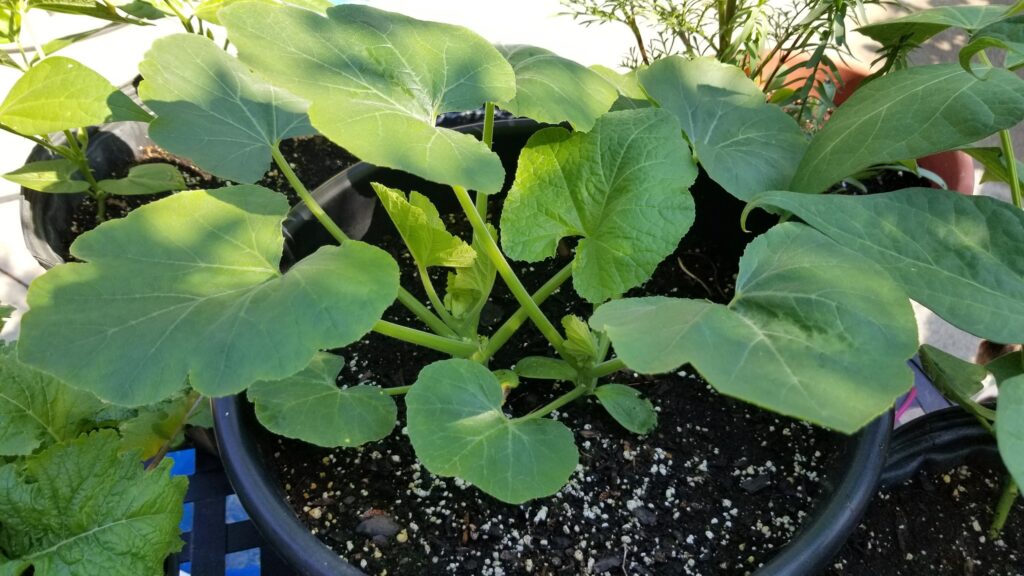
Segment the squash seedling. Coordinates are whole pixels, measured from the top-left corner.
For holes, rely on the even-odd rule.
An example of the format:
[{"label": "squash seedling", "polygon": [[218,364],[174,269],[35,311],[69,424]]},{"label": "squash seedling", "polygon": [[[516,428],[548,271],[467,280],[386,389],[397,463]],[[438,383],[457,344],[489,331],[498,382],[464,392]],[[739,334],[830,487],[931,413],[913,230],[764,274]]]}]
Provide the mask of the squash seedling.
[{"label": "squash seedling", "polygon": [[[239,54],[238,61],[201,36],[178,35],[156,41],[143,64],[142,98],[157,114],[150,135],[159,145],[241,185],[175,194],[80,236],[71,251],[81,262],[56,267],[32,284],[19,349],[21,359],[105,399],[136,406],[192,390],[214,397],[247,391],[260,421],[271,431],[326,446],[355,446],[390,435],[396,423],[396,398],[404,397],[408,435],[419,459],[434,474],[463,478],[502,501],[517,503],[557,493],[578,465],[572,430],[551,416],[580,398],[595,397],[628,431],[648,433],[657,415],[640,391],[615,382],[619,369],[658,374],[690,362],[716,390],[773,410],[851,434],[885,411],[913,382],[906,361],[918,347],[908,295],[916,276],[901,273],[880,241],[927,253],[941,246],[907,242],[890,219],[915,210],[946,224],[952,214],[975,213],[972,230],[1024,221],[999,205],[935,190],[908,190],[879,199],[814,195],[859,170],[973,142],[1024,118],[1024,82],[1009,72],[980,79],[957,67],[930,66],[880,79],[856,103],[852,98],[810,142],[793,119],[771,103],[741,69],[708,59],[665,58],[632,75],[598,73],[539,48],[494,47],[469,31],[352,4],[312,11],[260,2],[240,2],[217,12]],[[387,252],[346,235],[319,205],[279,152],[279,141],[315,130],[370,164],[394,168],[449,187],[473,233],[470,239],[451,234],[429,196],[376,184],[374,192],[408,249],[431,306],[426,306],[400,285],[399,265]],[[699,165],[731,195],[803,218],[776,226],[751,242],[740,263],[735,296],[728,304],[661,296],[621,298],[650,279],[695,221],[692,186]],[[366,382],[336,383],[342,359],[324,352],[350,345],[372,331],[452,356],[425,366],[411,385],[385,388]],[[274,163],[338,245],[323,246],[282,273],[284,197],[253,183]],[[494,106],[558,125],[538,130],[522,148],[513,184],[502,198],[505,171],[492,146]],[[531,294],[509,262],[550,259],[563,238],[578,239],[571,262]],[[1010,275],[1021,271],[1012,245],[984,248],[963,238],[941,237],[959,258]],[[523,414],[506,414],[505,394],[516,394],[515,380],[568,381],[569,390]],[[554,354],[522,358],[508,366],[493,366],[496,351],[519,337],[526,321],[538,328]],[[547,316],[539,305],[569,280],[577,295],[597,308],[591,319]],[[480,310],[499,280],[520,305],[493,333],[481,330]],[[438,114],[485,105],[483,139],[435,126]],[[1018,315],[1024,285],[1019,277],[988,304]],[[396,299],[423,322],[410,327],[381,320]],[[958,284],[928,278],[929,287],[963,300]],[[430,282],[432,268],[448,269],[444,291]],[[874,222],[884,231],[861,240],[856,231]],[[503,201],[498,222],[487,208]],[[848,119],[859,110],[874,122]],[[871,211],[883,200],[890,214]]]}]

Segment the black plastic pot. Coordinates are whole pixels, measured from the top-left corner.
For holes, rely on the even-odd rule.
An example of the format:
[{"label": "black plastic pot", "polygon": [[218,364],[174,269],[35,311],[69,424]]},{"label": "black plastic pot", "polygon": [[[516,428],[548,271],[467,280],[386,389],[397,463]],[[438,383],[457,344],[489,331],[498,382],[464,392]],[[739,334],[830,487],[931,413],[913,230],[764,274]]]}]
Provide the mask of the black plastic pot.
[{"label": "black plastic pot", "polygon": [[998,451],[997,444],[991,433],[982,427],[975,417],[958,406],[954,406],[926,414],[896,429],[893,433],[888,456],[879,484],[884,488],[896,487],[923,471],[931,473],[941,473],[963,464],[990,465],[999,468],[1003,466]]},{"label": "black plastic pot", "polygon": [[[48,194],[22,188],[20,209],[23,235],[26,247],[41,266],[48,269],[64,262],[62,254],[66,254],[73,239],[71,232],[72,218],[78,205],[88,198],[87,193],[65,194]],[[118,122],[89,129],[89,143],[86,153],[97,179],[108,178],[134,164],[142,158],[144,149],[155,144],[147,136],[147,124],[140,122]],[[35,146],[25,162],[53,159],[54,155],[40,146]],[[63,144],[67,141],[61,134],[52,138],[55,144]]]},{"label": "black plastic pot", "polygon": [[[230,481],[257,528],[298,573],[306,575],[358,576],[364,574],[324,545],[302,524],[285,500],[285,495],[260,449],[259,439],[267,434],[257,422],[250,403],[241,395],[217,399],[214,405],[215,428],[223,462]],[[798,535],[757,573],[764,576],[807,576],[824,567],[844,543],[875,493],[891,431],[892,414],[885,414],[848,440],[826,485],[828,493]],[[373,218],[377,200],[370,186],[371,180],[406,190],[416,190],[430,197],[442,212],[458,208],[449,189],[399,172],[360,163],[330,179],[312,194],[350,237],[371,239],[391,230],[386,218]],[[284,223],[287,244],[284,267],[310,254],[318,247],[331,242],[331,238],[304,206],[295,207]],[[519,150],[539,125],[531,121],[514,120],[495,123],[495,149],[505,165],[508,180],[512,178]],[[702,211],[713,211],[717,217],[703,222],[711,233],[730,228],[724,222],[738,222],[743,205],[723,192],[695,193],[699,223]],[[738,257],[745,240],[725,246]],[[469,133],[480,134],[480,124],[460,129]],[[751,223],[765,230],[770,224],[769,220]]]}]

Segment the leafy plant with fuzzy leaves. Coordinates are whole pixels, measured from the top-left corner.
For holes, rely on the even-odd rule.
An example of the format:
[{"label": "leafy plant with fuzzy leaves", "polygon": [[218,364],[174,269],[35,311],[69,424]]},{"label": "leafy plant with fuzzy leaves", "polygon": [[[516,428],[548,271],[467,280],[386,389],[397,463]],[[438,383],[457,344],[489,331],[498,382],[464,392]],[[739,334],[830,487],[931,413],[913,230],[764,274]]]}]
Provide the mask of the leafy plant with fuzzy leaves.
[{"label": "leafy plant with fuzzy leaves", "polygon": [[[720,392],[850,434],[884,412],[913,381],[905,362],[918,348],[908,294],[940,310],[944,301],[975,302],[979,328],[997,330],[995,318],[1012,314],[1023,267],[1011,245],[976,241],[990,228],[1024,224],[1012,208],[935,190],[908,190],[881,197],[837,197],[815,194],[865,167],[964,145],[1024,119],[1024,81],[1009,73],[977,77],[957,67],[935,66],[882,78],[835,113],[828,126],[811,140],[738,69],[709,59],[664,58],[631,75],[591,70],[538,48],[493,46],[468,30],[355,5],[336,6],[321,14],[295,7],[242,1],[217,12],[239,54],[237,60],[204,39],[180,34],[157,41],[144,61],[140,92],[159,117],[153,124],[153,140],[224,177],[252,183],[274,162],[337,245],[327,245],[283,271],[281,223],[289,209],[279,194],[250,184],[178,193],[83,235],[71,249],[79,261],[56,268],[33,283],[19,351],[23,360],[104,399],[137,406],[190,390],[209,397],[247,391],[262,424],[276,433],[326,446],[355,446],[385,437],[396,426],[396,398],[404,397],[408,434],[419,459],[435,474],[460,477],[503,501],[520,502],[553,494],[565,484],[579,461],[572,430],[551,416],[582,398],[592,397],[628,430],[643,435],[657,425],[656,411],[640,390],[616,382],[621,369],[660,374],[690,363]],[[314,129],[367,161],[449,187],[472,231],[471,239],[452,234],[431,195],[374,184],[374,193],[406,246],[430,306],[402,287],[399,266],[387,252],[347,235],[318,204],[280,154],[280,141]],[[660,296],[622,298],[648,281],[698,217],[689,191],[700,165],[731,196],[798,214],[805,221],[780,224],[753,240],[740,261],[735,297],[724,303]],[[426,366],[410,385],[382,387],[370,382],[336,382],[344,360],[322,351],[348,347],[371,331],[451,356]],[[900,272],[894,253],[951,246],[963,267],[988,265],[992,291],[971,296],[953,282],[920,281]],[[534,133],[520,153],[513,183],[502,197],[505,168],[491,148],[496,105],[554,124]],[[576,240],[571,262],[531,294],[510,263],[550,260],[564,239]],[[548,404],[513,415],[505,401],[523,381],[568,383]],[[498,367],[493,359],[530,322],[553,352]],[[550,318],[539,305],[570,280],[576,294],[597,309],[590,318]],[[480,323],[480,312],[498,281],[505,285],[520,307],[491,332]],[[482,106],[486,114],[481,139],[435,125],[437,115]],[[933,236],[897,234],[895,222],[914,209],[928,215]],[[395,300],[419,318],[417,325],[400,325],[381,319]],[[833,203],[843,222],[815,219],[815,210]],[[934,261],[951,278],[964,273],[952,259]],[[908,139],[906,125],[917,113],[931,116]],[[447,272],[444,294],[432,282],[435,268]],[[877,227],[880,231],[862,240],[849,231]],[[218,121],[216,135],[198,117]],[[489,209],[501,202],[500,220]]]}]

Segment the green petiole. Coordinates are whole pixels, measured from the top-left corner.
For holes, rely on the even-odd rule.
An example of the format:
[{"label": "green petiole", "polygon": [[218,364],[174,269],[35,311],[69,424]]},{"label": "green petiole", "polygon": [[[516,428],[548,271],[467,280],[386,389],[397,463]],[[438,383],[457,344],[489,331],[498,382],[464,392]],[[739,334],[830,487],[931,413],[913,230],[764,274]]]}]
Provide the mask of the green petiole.
[{"label": "green petiole", "polygon": [[[529,317],[526,307],[521,306],[513,315],[508,318],[490,338],[482,354],[481,362],[485,362],[500,350]],[[572,270],[571,262],[561,269],[532,295],[532,301],[538,305],[542,303],[562,285],[571,276]]]},{"label": "green petiole", "polygon": [[381,319],[373,326],[373,331],[392,338],[445,353],[455,357],[469,357],[477,352],[477,346],[466,341],[442,336],[392,323]]},{"label": "green petiole", "polygon": [[474,231],[481,239],[481,243],[487,256],[495,266],[498,272],[529,317],[561,356],[570,364],[575,365],[574,359],[564,351],[564,340],[556,328],[544,314],[510,266],[488,231],[485,223],[476,209],[468,193],[464,188],[455,186],[453,189],[459,202],[469,219]]}]

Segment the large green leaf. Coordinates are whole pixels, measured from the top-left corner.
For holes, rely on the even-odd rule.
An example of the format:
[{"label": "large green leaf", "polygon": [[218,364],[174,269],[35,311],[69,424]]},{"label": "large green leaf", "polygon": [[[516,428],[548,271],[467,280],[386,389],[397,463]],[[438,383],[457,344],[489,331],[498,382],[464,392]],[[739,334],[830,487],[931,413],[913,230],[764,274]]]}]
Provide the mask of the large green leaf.
[{"label": "large green leaf", "polygon": [[985,367],[993,376],[998,384],[999,383],[1018,375],[1024,374],[1024,351],[1018,350],[998,357],[987,363]]},{"label": "large green leaf", "polygon": [[31,162],[13,171],[3,175],[5,179],[32,190],[48,193],[80,193],[89,190],[89,184],[84,180],[74,178],[78,171],[78,165],[67,159],[60,158],[56,159]]},{"label": "large green leaf", "polygon": [[163,562],[168,555],[180,549],[179,526],[187,483],[185,477],[170,477],[171,461],[167,460],[151,471],[144,471],[136,453],[120,454],[117,434],[112,431],[101,431],[48,449],[24,463],[7,464],[0,469],[0,575],[17,576],[27,572],[39,576],[157,576],[163,574]]},{"label": "large green leaf", "polygon": [[685,59],[679,56],[671,56],[657,61],[648,68],[638,72],[638,77],[647,94],[662,107],[675,115],[702,165],[710,177],[736,198],[748,200],[757,193],[787,186],[807,146],[807,138],[794,120],[777,106],[766,103],[764,92],[738,68],[721,63],[711,58]]},{"label": "large green leaf", "polygon": [[1008,470],[1018,484],[1024,484],[1024,375],[1019,375],[1000,382],[998,408],[995,425],[999,451]]},{"label": "large green leaf", "polygon": [[429,471],[442,476],[456,476],[474,484],[485,492],[503,501],[516,504],[553,494],[565,484],[577,465],[578,457],[572,432],[561,423],[545,418],[511,419],[502,412],[503,392],[499,381],[489,370],[478,363],[460,359],[438,361],[424,368],[406,398],[408,414],[408,434],[418,457]]},{"label": "large green leaf", "polygon": [[900,43],[912,46],[916,46],[935,35],[951,27],[961,28],[970,31],[982,28],[1006,16],[1007,6],[989,5],[985,6],[944,6],[915,11],[908,15],[861,27],[856,30],[885,46],[890,46]]},{"label": "large green leaf", "polygon": [[376,193],[417,264],[425,268],[438,266],[459,267],[470,267],[476,258],[475,250],[458,237],[449,233],[436,208],[426,196],[414,191],[407,198],[404,192],[373,182],[372,187]]},{"label": "large green leaf", "polygon": [[283,139],[314,133],[305,113],[306,103],[257,79],[246,67],[207,38],[193,34],[178,34],[156,40],[139,67],[144,79],[139,88],[140,96],[159,117],[150,124],[149,136],[163,148],[192,160],[200,167],[218,176],[235,181],[250,183],[260,180],[271,164],[271,148]]},{"label": "large green leaf", "polygon": [[473,189],[486,193],[497,193],[505,177],[499,158],[473,136],[433,126],[440,113],[478,108],[485,102],[505,102],[515,96],[515,72],[496,49],[474,33],[457,26],[422,21],[360,5],[341,5],[327,9],[327,19],[305,9],[249,2],[239,2],[218,12],[242,60],[273,83],[311,101],[309,112],[314,126],[328,138],[363,160],[381,166],[400,169],[432,181]]},{"label": "large green leaf", "polygon": [[987,70],[980,79],[955,64],[941,64],[910,68],[886,75],[860,88],[834,113],[824,128],[814,136],[789,189],[804,192],[819,192],[841,180],[875,164],[911,159],[973,143],[999,130],[1013,126],[1024,120],[1024,81],[1011,72],[1000,69]]},{"label": "large green leaf", "polygon": [[21,363],[17,360],[14,346],[0,343],[0,456],[27,455],[40,448],[75,438],[79,434],[87,430],[93,419],[105,407],[97,398],[86,392],[73,389],[54,378]]},{"label": "large green leaf", "polygon": [[236,393],[255,381],[283,378],[304,369],[317,350],[345,346],[367,333],[397,295],[398,266],[383,250],[355,241],[323,247],[282,274],[278,269],[283,245],[281,223],[289,207],[284,196],[261,187],[245,185],[209,191],[185,191],[139,208],[123,219],[111,221],[82,236],[72,245],[71,253],[82,262],[56,267],[32,283],[28,296],[30,310],[23,319],[19,358],[103,398],[124,405],[140,405],[168,398],[181,390],[187,375],[193,388],[209,397]]},{"label": "large green leaf", "polygon": [[[217,15],[220,10],[225,7],[236,3],[243,0],[203,0],[196,6],[195,14],[198,18],[217,25],[221,24]],[[302,8],[313,11],[320,14],[325,14],[326,10],[334,4],[329,0],[259,0],[272,5],[287,5]]]},{"label": "large green leaf", "polygon": [[99,124],[111,121],[148,119],[148,115],[100,74],[75,61],[58,55],[45,59],[33,67],[16,82],[0,106],[0,122],[22,134],[31,135],[40,135]]},{"label": "large green leaf", "polygon": [[269,430],[277,434],[326,447],[356,446],[383,438],[391,432],[396,422],[397,409],[393,400],[380,387],[365,385],[339,388],[335,380],[345,363],[342,357],[320,351],[305,369],[282,380],[257,382],[248,388],[247,396],[254,403],[257,419]]},{"label": "large green leaf", "polygon": [[139,165],[132,167],[126,177],[118,179],[105,179],[98,182],[99,189],[109,194],[124,195],[133,195],[154,194],[163,192],[184,190],[186,186],[184,179],[179,170],[173,165],[161,163]]},{"label": "large green leaf", "polygon": [[609,68],[599,65],[594,65],[589,68],[615,87],[619,95],[611,107],[612,111],[628,109],[646,108],[652,105],[640,84],[637,75],[639,70],[631,70],[625,73],[619,73]]},{"label": "large green leaf", "polygon": [[590,321],[593,328],[607,332],[619,357],[632,369],[645,373],[666,372],[690,362],[716,390],[764,407],[851,434],[888,408],[912,383],[912,375],[905,362],[917,349],[916,325],[908,299],[880,267],[804,225],[789,222],[776,227],[752,242],[741,259],[734,300],[727,306],[696,300],[655,297],[619,300],[601,306]]},{"label": "large green leaf", "polygon": [[917,188],[870,196],[816,195],[772,191],[755,199],[754,204],[774,206],[791,212],[840,243],[882,265],[904,288],[909,296],[953,324],[973,334],[999,342],[1024,342],[1024,253],[1020,248],[1024,243],[1024,213],[1011,205],[991,198],[977,196],[969,197],[954,192],[927,188]]},{"label": "large green leaf", "polygon": [[615,111],[601,117],[590,133],[571,133],[561,128],[544,129],[531,136],[520,156],[516,179],[506,199],[501,219],[502,246],[511,258],[534,262],[553,256],[561,237],[581,236],[573,264],[573,281],[577,292],[591,302],[600,302],[620,295],[650,278],[658,264],[674,251],[694,219],[694,203],[687,190],[696,178],[696,169],[673,114],[657,109]]},{"label": "large green leaf", "polygon": [[498,46],[514,69],[516,78],[515,97],[501,106],[518,116],[525,116],[541,122],[556,124],[567,120],[575,130],[589,131],[598,117],[609,110],[618,97],[618,91],[597,73],[573,61],[557,55],[545,49],[526,45]]}]

